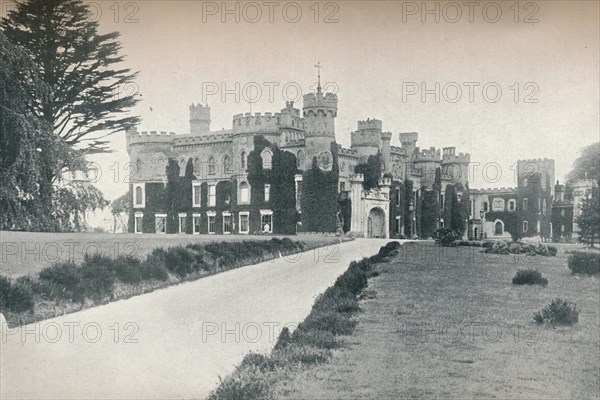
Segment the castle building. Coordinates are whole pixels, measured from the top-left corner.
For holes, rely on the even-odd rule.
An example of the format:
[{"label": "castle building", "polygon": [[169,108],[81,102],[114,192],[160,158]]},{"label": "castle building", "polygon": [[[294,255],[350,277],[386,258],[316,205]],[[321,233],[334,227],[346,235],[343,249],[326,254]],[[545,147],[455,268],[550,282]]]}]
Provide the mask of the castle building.
[{"label": "castle building", "polygon": [[[322,229],[327,232],[341,231],[363,237],[429,237],[434,229],[447,225],[443,215],[446,189],[451,184],[460,199],[469,203],[467,236],[473,238],[505,236],[515,228],[529,234],[541,232],[550,226],[550,208],[554,193],[554,161],[542,159],[539,174],[526,174],[530,159],[519,163],[517,189],[472,190],[468,189],[470,154],[457,153],[454,147],[421,149],[417,146],[418,132],[402,132],[398,137],[401,146],[391,146],[392,133],[383,130],[383,122],[375,118],[358,121],[356,130],[351,133],[351,147],[346,148],[336,143],[335,125],[338,109],[337,94],[323,92],[319,82],[316,92],[304,95],[302,110],[289,101],[279,112],[234,114],[230,130],[211,131],[211,110],[208,105],[192,104],[189,108],[189,133],[139,132],[135,127],[126,132],[127,150],[133,167],[130,188],[131,211],[128,231],[138,233],[218,234],[287,234],[320,230],[307,230],[302,224],[302,216],[324,212],[332,213],[337,220],[336,228]],[[336,201],[329,206],[331,210],[303,209],[303,181],[311,168],[323,174],[334,172]],[[435,204],[435,216],[421,217],[431,211],[431,204]]]}]

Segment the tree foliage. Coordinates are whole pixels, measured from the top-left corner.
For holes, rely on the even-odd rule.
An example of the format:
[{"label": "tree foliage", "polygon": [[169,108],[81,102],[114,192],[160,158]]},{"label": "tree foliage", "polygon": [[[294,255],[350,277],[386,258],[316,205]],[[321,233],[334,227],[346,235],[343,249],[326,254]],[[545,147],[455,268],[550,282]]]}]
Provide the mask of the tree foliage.
[{"label": "tree foliage", "polygon": [[593,247],[596,242],[600,239],[600,188],[595,185],[592,189],[587,191],[580,206],[581,212],[576,221],[578,225],[580,233],[580,240],[584,243],[588,244]]},{"label": "tree foliage", "polygon": [[354,167],[354,172],[357,174],[363,174],[364,176],[363,187],[366,191],[372,188],[376,188],[381,177],[381,155],[379,152],[377,155],[373,155],[368,157],[367,162],[359,164]]},{"label": "tree foliage", "polygon": [[578,180],[585,179],[591,179],[598,182],[600,178],[600,142],[597,142],[585,147],[581,151],[581,155],[577,158],[573,164],[573,168],[566,176],[565,198],[568,200],[572,199],[573,184]]},{"label": "tree foliage", "polygon": [[71,146],[90,140],[88,151],[106,151],[106,141],[100,140],[105,135],[119,131],[138,122],[140,118],[126,114],[138,101],[135,93],[127,95],[123,94],[133,83],[136,73],[131,73],[129,69],[116,67],[124,60],[119,53],[121,46],[118,40],[119,32],[98,34],[98,22],[91,19],[92,13],[87,5],[79,0],[28,0],[16,3],[16,7],[2,20],[2,29],[11,43],[21,46],[30,53],[40,78],[50,89],[46,96],[37,97],[35,101],[27,104],[28,111],[46,122],[54,134]]}]

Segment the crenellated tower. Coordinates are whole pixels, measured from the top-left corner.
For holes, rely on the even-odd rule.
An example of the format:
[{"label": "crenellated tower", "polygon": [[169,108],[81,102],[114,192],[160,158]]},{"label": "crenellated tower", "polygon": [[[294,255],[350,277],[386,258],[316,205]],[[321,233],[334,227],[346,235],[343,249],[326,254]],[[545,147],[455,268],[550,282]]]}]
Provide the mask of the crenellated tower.
[{"label": "crenellated tower", "polygon": [[332,93],[323,94],[320,81],[320,71],[318,77],[318,84],[316,93],[309,93],[303,96],[303,113],[305,124],[305,138],[306,168],[309,168],[314,157],[321,158],[327,157],[324,153],[328,153],[331,158],[330,148],[332,142],[335,142],[335,119],[337,116],[338,99],[336,94]]},{"label": "crenellated tower", "polygon": [[206,134],[210,132],[210,108],[208,105],[204,106],[199,102],[196,106],[192,103],[189,108],[190,114],[190,134]]},{"label": "crenellated tower", "polygon": [[367,119],[366,121],[357,121],[357,130],[351,133],[351,148],[356,151],[359,157],[359,163],[363,163],[367,161],[369,156],[376,155],[380,149],[380,145],[382,129],[382,122],[377,119]]}]

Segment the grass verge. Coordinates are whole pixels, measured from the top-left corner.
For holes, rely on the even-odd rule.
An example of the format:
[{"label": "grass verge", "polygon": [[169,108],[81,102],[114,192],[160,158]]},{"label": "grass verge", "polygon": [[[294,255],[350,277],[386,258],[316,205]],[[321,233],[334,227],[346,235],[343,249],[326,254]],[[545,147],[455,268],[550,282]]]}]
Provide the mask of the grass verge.
[{"label": "grass verge", "polygon": [[352,262],[346,272],[340,276],[333,285],[317,298],[309,315],[292,334],[286,327],[282,330],[273,351],[268,355],[253,353],[248,354],[234,372],[221,381],[219,385],[209,396],[209,400],[234,399],[269,399],[274,398],[273,385],[296,370],[327,362],[331,356],[331,350],[344,344],[339,336],[350,335],[354,330],[356,322],[352,317],[359,309],[357,297],[367,285],[368,278],[374,275],[372,268],[374,264],[388,260],[390,256],[397,254],[400,246],[399,242],[390,242],[385,246],[381,247],[377,255],[356,262]]}]

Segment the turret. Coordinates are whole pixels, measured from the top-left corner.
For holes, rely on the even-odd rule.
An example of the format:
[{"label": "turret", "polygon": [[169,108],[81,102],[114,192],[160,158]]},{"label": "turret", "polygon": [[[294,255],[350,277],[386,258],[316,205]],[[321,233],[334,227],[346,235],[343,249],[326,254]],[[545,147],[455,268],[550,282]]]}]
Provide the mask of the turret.
[{"label": "turret", "polygon": [[400,142],[402,143],[402,148],[405,149],[408,160],[411,161],[412,159],[413,153],[416,147],[416,143],[418,140],[418,132],[404,132],[399,134],[400,138]]},{"label": "turret", "polygon": [[564,198],[565,186],[559,183],[559,181],[556,181],[555,190],[555,201],[560,202],[564,202]]},{"label": "turret", "polygon": [[210,132],[210,108],[208,105],[204,106],[201,104],[195,105],[192,103],[189,108],[190,114],[190,134],[206,134]]},{"label": "turret", "polygon": [[305,136],[305,141],[306,161],[307,165],[311,165],[313,158],[324,152],[330,152],[331,143],[335,141],[335,119],[337,116],[337,111],[338,99],[336,94],[332,93],[323,94],[320,83],[320,74],[319,81],[316,93],[309,93],[303,96],[303,109]]},{"label": "turret", "polygon": [[382,125],[382,121],[375,119],[368,119],[365,121],[357,121],[357,131],[351,133],[351,148],[356,151],[359,157],[359,162],[366,162],[369,156],[376,155],[380,148]]},{"label": "turret", "polygon": [[381,151],[384,164],[384,174],[392,173],[391,149],[391,145],[390,145],[392,134],[389,132],[381,132]]}]

